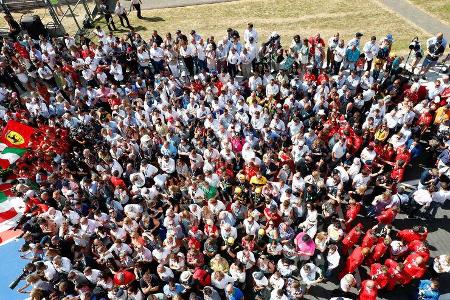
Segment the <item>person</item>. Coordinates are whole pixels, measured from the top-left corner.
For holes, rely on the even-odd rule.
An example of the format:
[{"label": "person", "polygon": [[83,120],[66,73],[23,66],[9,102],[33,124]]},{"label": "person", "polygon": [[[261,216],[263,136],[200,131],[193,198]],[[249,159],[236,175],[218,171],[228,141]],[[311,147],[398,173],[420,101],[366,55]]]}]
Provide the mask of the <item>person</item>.
[{"label": "person", "polygon": [[361,284],[361,289],[359,295],[359,300],[375,300],[377,299],[378,291],[377,287],[375,286],[375,282],[372,280],[371,280],[367,279],[369,280],[364,280]]},{"label": "person", "polygon": [[9,28],[8,37],[12,39],[13,40],[15,40],[20,33],[21,32],[21,28],[19,24],[14,20],[13,16],[9,14],[5,14],[4,18],[7,23]]},{"label": "person", "polygon": [[365,56],[366,64],[366,71],[370,71],[371,70],[373,61],[377,54],[378,54],[379,48],[378,44],[376,42],[376,36],[372,36],[370,40],[364,45],[363,51]]},{"label": "person", "polygon": [[141,19],[143,18],[141,14],[141,7],[142,1],[140,0],[131,0],[130,13],[133,7],[136,10],[137,16],[140,20]]},{"label": "person", "polygon": [[[366,55],[358,57],[355,71],[336,55],[354,47],[364,53],[365,40],[354,38],[348,48],[343,40],[324,42],[319,33],[303,44],[300,32],[294,36],[294,43],[283,47],[279,34],[270,35],[276,51],[275,62],[265,62],[254,49],[255,29],[247,30],[248,41],[244,47],[244,33],[231,28],[223,32],[224,38],[198,34],[195,30],[166,33],[164,40],[156,30],[146,37],[131,29],[123,37],[98,27],[93,31],[97,39],[76,39],[68,33],[63,40],[21,37],[16,41],[4,39],[0,67],[0,126],[5,160],[0,160],[3,203],[23,208],[23,216],[1,213],[0,224],[4,228],[16,218],[24,243],[20,256],[31,260],[21,292],[30,290],[37,298],[40,289],[47,298],[113,299],[243,299],[295,299],[316,297],[324,286],[336,289],[328,296],[354,299],[359,267],[370,268],[367,277],[363,272],[359,299],[373,299],[378,294],[407,291],[428,274],[437,275],[448,271],[448,256],[430,257],[432,249],[445,254],[442,243],[436,243],[436,224],[426,219],[419,225],[409,222],[401,208],[416,217],[415,207],[403,207],[409,200],[431,206],[429,213],[443,214],[432,203],[446,203],[450,160],[447,131],[449,111],[445,101],[448,78],[426,82],[406,78],[383,67],[391,57],[392,35],[387,35],[379,45],[379,53],[373,59],[372,68],[362,74]],[[334,48],[336,70],[302,68],[311,59],[324,62],[323,49]],[[417,187],[400,183],[417,173],[417,144],[422,146],[425,168]],[[257,64],[248,80],[239,80],[237,58],[249,69],[249,53],[254,51]],[[23,80],[25,71],[31,85],[26,93],[16,83]],[[289,59],[290,69],[276,69]],[[429,128],[423,132],[424,115]],[[7,142],[27,148],[8,147]],[[229,71],[226,60],[231,55]],[[332,280],[335,272],[340,282]]]},{"label": "person", "polygon": [[321,269],[316,266],[312,263],[306,263],[300,270],[300,275],[302,278],[302,282],[306,284],[308,290],[312,286],[322,281],[324,277],[323,277]]},{"label": "person", "polygon": [[104,2],[101,3],[100,7],[100,11],[103,15],[105,19],[107,26],[110,31],[114,31],[118,30],[116,29],[112,14],[109,9],[108,5],[105,0]]},{"label": "person", "polygon": [[419,286],[417,295],[417,299],[420,300],[435,300],[439,299],[440,294],[439,289],[439,282],[435,279],[431,279],[429,280],[422,280],[419,282]]},{"label": "person", "polygon": [[244,299],[244,295],[242,291],[238,288],[233,286],[233,284],[229,283],[231,284],[228,284],[225,290],[226,295],[226,299],[231,300],[242,300]]},{"label": "person", "polygon": [[369,248],[356,247],[353,251],[347,260],[344,268],[339,275],[339,278],[342,278],[347,274],[355,272],[357,269],[362,263],[365,258],[369,253]]},{"label": "person", "polygon": [[425,75],[429,70],[430,68],[434,67],[437,63],[438,59],[443,55],[447,45],[447,40],[444,38],[443,33],[438,33],[435,37],[429,38],[426,43],[426,47],[427,53],[424,60],[422,64],[421,70],[419,71],[419,75],[422,75],[424,79],[426,79]]},{"label": "person", "polygon": [[125,27],[124,20],[127,24],[126,28],[127,27],[130,27],[130,24],[127,16],[127,12],[125,8],[126,7],[123,7],[120,1],[117,1],[114,12],[119,18],[120,22],[123,27]]}]

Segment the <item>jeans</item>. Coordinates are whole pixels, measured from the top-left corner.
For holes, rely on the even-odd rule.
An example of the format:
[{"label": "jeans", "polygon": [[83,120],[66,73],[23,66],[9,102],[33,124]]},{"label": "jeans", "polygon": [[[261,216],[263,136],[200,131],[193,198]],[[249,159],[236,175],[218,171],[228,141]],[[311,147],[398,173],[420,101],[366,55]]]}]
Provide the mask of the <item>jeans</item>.
[{"label": "jeans", "polygon": [[339,73],[342,62],[343,61],[338,62],[334,61],[333,64],[333,71],[334,75],[338,75],[338,73]]},{"label": "jeans", "polygon": [[194,65],[193,58],[191,57],[185,57],[183,58],[185,66],[187,69],[191,77],[194,76]]},{"label": "jeans", "polygon": [[153,59],[152,64],[154,68],[154,72],[155,74],[159,74],[164,68],[164,61],[162,60],[158,61],[154,61]]},{"label": "jeans", "polygon": [[207,67],[206,61],[204,60],[202,60],[198,59],[197,62],[197,72],[200,72],[206,69]]},{"label": "jeans", "polygon": [[237,72],[237,68],[235,64],[230,64],[229,62],[228,67],[228,72],[233,79],[236,76]]}]

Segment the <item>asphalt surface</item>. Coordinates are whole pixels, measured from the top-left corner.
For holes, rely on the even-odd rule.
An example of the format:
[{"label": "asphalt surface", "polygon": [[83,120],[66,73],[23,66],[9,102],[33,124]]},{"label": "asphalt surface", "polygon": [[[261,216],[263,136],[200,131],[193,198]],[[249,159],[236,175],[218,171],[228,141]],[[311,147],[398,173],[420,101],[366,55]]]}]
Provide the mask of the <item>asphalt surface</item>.
[{"label": "asphalt surface", "polygon": [[[405,19],[411,23],[419,27],[428,33],[434,35],[439,32],[442,32],[447,39],[450,38],[450,26],[422,10],[408,1],[406,0],[379,0],[379,2]],[[444,1],[449,1],[447,0],[441,0]]]}]

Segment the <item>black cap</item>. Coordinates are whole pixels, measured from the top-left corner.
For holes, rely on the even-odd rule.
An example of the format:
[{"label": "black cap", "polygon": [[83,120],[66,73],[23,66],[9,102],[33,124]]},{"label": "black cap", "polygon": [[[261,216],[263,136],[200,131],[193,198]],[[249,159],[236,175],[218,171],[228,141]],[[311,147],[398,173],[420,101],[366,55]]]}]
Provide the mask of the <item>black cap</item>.
[{"label": "black cap", "polygon": [[358,37],[360,37],[364,35],[360,32],[356,32],[355,36]]}]

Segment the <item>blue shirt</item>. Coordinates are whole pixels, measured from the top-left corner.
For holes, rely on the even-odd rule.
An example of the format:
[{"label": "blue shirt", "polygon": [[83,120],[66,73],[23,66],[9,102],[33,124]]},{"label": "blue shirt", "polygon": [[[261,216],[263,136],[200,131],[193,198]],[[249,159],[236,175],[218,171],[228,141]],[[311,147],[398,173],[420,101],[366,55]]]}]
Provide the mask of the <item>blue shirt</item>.
[{"label": "blue shirt", "polygon": [[233,292],[231,295],[227,293],[226,295],[228,300],[241,300],[244,296],[243,292],[238,288],[236,287],[234,287]]},{"label": "blue shirt", "polygon": [[347,60],[351,62],[355,62],[359,59],[360,53],[361,52],[357,49],[354,50],[354,51],[351,49],[347,49],[346,52],[346,56],[345,56]]},{"label": "blue shirt", "polygon": [[417,298],[417,299],[426,300],[438,300],[440,295],[440,292],[437,290],[431,288],[431,280],[421,280],[419,284],[419,294],[423,295],[422,296]]},{"label": "blue shirt", "polygon": [[164,286],[163,290],[165,295],[168,297],[173,297],[184,292],[185,288],[180,284],[179,283],[175,283],[175,290],[171,290],[168,284]]}]

